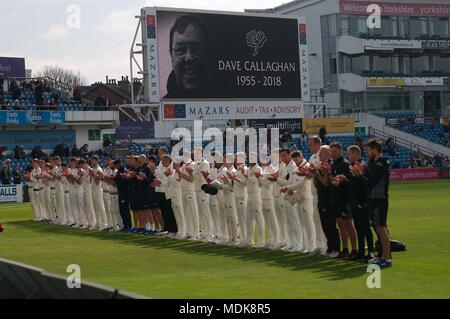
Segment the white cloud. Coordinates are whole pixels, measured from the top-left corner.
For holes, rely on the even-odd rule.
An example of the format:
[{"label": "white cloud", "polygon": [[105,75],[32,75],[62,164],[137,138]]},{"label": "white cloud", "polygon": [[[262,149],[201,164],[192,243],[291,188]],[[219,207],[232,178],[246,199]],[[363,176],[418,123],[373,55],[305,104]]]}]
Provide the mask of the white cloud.
[{"label": "white cloud", "polygon": [[47,31],[42,34],[41,33],[41,38],[45,40],[51,40],[60,39],[66,37],[68,34],[68,30],[61,24],[56,24],[48,27]]},{"label": "white cloud", "polygon": [[114,35],[123,34],[127,34],[129,37],[133,32],[134,28],[136,27],[137,21],[134,17],[136,14],[136,12],[129,10],[116,10],[109,13],[104,20],[93,29],[97,32]]}]

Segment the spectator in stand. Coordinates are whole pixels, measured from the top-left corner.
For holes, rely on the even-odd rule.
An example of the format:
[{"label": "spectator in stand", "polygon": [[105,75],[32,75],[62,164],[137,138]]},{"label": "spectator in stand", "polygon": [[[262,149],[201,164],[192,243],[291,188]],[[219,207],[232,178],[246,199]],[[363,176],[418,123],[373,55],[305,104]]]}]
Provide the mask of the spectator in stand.
[{"label": "spectator in stand", "polygon": [[78,148],[76,144],[74,144],[72,148],[70,153],[72,157],[81,157],[81,153],[79,148]]},{"label": "spectator in stand", "polygon": [[11,182],[10,162],[10,160],[7,160],[5,161],[4,162],[2,168],[0,172],[0,180],[3,186],[4,185],[9,185]]},{"label": "spectator in stand", "polygon": [[326,126],[322,126],[319,131],[319,136],[321,139],[323,145],[324,145],[328,144],[326,142],[326,135],[328,134],[327,131]]},{"label": "spectator in stand", "polygon": [[388,153],[390,155],[395,155],[395,143],[391,136],[386,140],[385,145],[386,153]]},{"label": "spectator in stand", "polygon": [[9,89],[9,91],[13,99],[13,100],[17,100],[20,98],[21,94],[21,90],[18,84],[17,85],[17,81],[13,78],[10,82]]},{"label": "spectator in stand", "polygon": [[14,184],[18,185],[21,184],[22,180],[22,178],[20,170],[20,166],[17,164],[14,170],[13,175],[13,180]]},{"label": "spectator in stand", "polygon": [[3,157],[3,153],[6,151],[7,151],[8,148],[5,146],[0,146],[0,159],[4,158]]},{"label": "spectator in stand", "polygon": [[42,106],[44,104],[43,97],[44,89],[43,85],[41,81],[38,81],[37,86],[36,86],[34,91],[36,103],[38,106]]},{"label": "spectator in stand", "polygon": [[3,73],[0,73],[0,105],[1,105],[5,104],[4,93],[4,88],[3,90],[4,82],[4,77]]},{"label": "spectator in stand", "polygon": [[363,149],[362,141],[360,137],[358,136],[356,136],[356,137],[353,144],[357,146],[361,149]]},{"label": "spectator in stand", "polygon": [[308,145],[308,141],[309,137],[308,133],[305,131],[302,133],[301,140],[302,145],[306,145],[304,146]]},{"label": "spectator in stand", "polygon": [[90,151],[87,144],[84,144],[80,149],[81,156],[84,158],[84,157],[89,156],[90,152]]},{"label": "spectator in stand", "polygon": [[103,151],[104,156],[112,158],[113,146],[113,144],[111,143],[107,144],[109,145],[104,146]]},{"label": "spectator in stand", "polygon": [[129,146],[133,144],[133,139],[132,141],[131,135],[127,135],[127,137],[125,141],[126,146]]},{"label": "spectator in stand", "polygon": [[35,146],[32,151],[31,153],[31,157],[35,159],[39,159],[42,160],[47,158],[49,156],[43,151],[41,146]]},{"label": "spectator in stand", "polygon": [[80,86],[75,86],[73,90],[73,101],[80,103],[81,103],[82,95]]},{"label": "spectator in stand", "polygon": [[18,146],[16,145],[14,149],[13,159],[25,159],[26,155],[23,146]]},{"label": "spectator in stand", "polygon": [[103,94],[99,95],[96,99],[94,103],[95,106],[106,106],[106,101]]}]

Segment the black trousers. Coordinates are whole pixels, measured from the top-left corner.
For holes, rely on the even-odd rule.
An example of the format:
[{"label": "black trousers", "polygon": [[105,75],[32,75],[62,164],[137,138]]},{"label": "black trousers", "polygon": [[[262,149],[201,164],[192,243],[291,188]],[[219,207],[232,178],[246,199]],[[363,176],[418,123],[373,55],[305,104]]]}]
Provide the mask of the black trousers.
[{"label": "black trousers", "polygon": [[131,216],[130,211],[130,207],[128,201],[124,199],[120,199],[119,197],[119,211],[125,228],[131,228],[132,226]]},{"label": "black trousers", "polygon": [[318,205],[319,214],[322,227],[324,233],[327,240],[327,244],[328,250],[340,251],[341,246],[339,232],[337,228],[336,219],[335,215],[330,208],[329,202],[324,203],[319,200]]},{"label": "black trousers", "polygon": [[353,204],[355,205],[351,205],[351,209],[355,227],[357,232],[358,242],[358,254],[365,254],[365,245],[367,242],[368,251],[369,253],[374,251],[373,234],[370,225],[369,214],[367,205],[357,205]]},{"label": "black trousers", "polygon": [[170,199],[166,199],[165,194],[163,193],[157,193],[159,198],[159,205],[162,215],[164,221],[165,231],[167,231],[171,233],[177,233],[177,230],[178,231],[176,222]]}]

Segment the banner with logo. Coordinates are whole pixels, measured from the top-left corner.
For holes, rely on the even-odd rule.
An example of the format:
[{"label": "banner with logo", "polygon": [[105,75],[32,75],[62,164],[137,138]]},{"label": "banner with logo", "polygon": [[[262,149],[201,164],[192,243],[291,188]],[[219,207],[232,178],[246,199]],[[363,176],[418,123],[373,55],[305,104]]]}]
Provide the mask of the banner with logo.
[{"label": "banner with logo", "polygon": [[406,16],[417,16],[422,17],[426,16],[439,17],[450,17],[450,3],[420,3],[390,2],[368,1],[344,0],[339,0],[340,12],[342,14],[368,15],[373,12],[367,12],[367,6],[375,4],[381,7],[381,15]]},{"label": "banner with logo", "polygon": [[449,78],[447,77],[407,77],[409,78],[405,78],[405,85],[408,86],[444,86],[449,84]]},{"label": "banner with logo", "polygon": [[9,57],[0,57],[0,73],[2,73],[3,74],[5,78],[24,78],[25,76],[25,59],[23,58]]},{"label": "banner with logo", "polygon": [[436,168],[407,168],[403,169],[392,169],[390,172],[390,181],[404,181],[425,180],[435,180],[440,179],[440,169]]},{"label": "banner with logo", "polygon": [[379,88],[384,87],[400,87],[405,85],[405,79],[403,78],[367,78],[366,83],[367,87],[375,87]]},{"label": "banner with logo", "polygon": [[32,110],[22,111],[0,111],[0,125],[42,125],[65,124],[65,112],[53,111],[36,111]]},{"label": "banner with logo", "polygon": [[278,101],[221,101],[196,102],[165,102],[161,103],[162,108],[161,112],[164,120],[197,120],[202,119],[207,120],[211,119],[215,120],[224,119],[284,119],[295,118],[299,119],[304,117],[304,110],[302,102]]},{"label": "banner with logo", "polygon": [[254,119],[252,120],[248,120],[248,126],[258,129],[261,128],[267,128],[269,129],[278,128],[280,136],[286,132],[290,132],[292,134],[302,134],[302,119],[295,120],[287,119],[276,120],[268,119]]},{"label": "banner with logo", "polygon": [[303,122],[303,131],[309,134],[319,134],[320,128],[325,127],[328,134],[353,133],[354,135],[355,131],[355,125],[354,118],[350,117],[328,117],[326,118],[304,118],[302,122]]},{"label": "banner with logo", "polygon": [[120,125],[116,128],[116,138],[120,140],[127,139],[128,135],[133,139],[151,139],[155,138],[155,125],[154,121],[145,121],[141,122],[131,121],[120,121]]},{"label": "banner with logo", "polygon": [[0,185],[0,203],[15,202],[23,202],[23,186],[21,185]]},{"label": "banner with logo", "polygon": [[25,150],[30,150],[37,146],[42,146],[43,149],[53,149],[58,144],[64,143],[70,146],[76,143],[76,135],[75,130],[8,130],[0,132],[0,146],[5,146],[12,151],[16,146],[23,146]]},{"label": "banner with logo", "polygon": [[300,100],[303,96],[305,100],[309,100],[309,79],[307,63],[308,54],[306,46],[306,23],[300,21],[295,17],[259,15],[255,14],[161,8],[143,8],[146,18],[145,39],[147,46],[148,90],[152,103],[161,100],[180,99],[204,100],[211,99],[289,99]]}]

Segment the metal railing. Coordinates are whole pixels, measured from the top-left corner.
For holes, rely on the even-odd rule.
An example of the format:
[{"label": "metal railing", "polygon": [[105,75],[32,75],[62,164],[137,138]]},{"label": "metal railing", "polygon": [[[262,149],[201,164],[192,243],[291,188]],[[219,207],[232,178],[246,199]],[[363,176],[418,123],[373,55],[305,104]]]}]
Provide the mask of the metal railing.
[{"label": "metal railing", "polygon": [[420,150],[424,155],[431,157],[433,157],[437,155],[446,157],[446,155],[436,152],[430,148],[419,145],[407,140],[388,133],[386,132],[381,131],[372,127],[369,127],[369,134],[382,139],[386,140],[390,138],[393,140],[395,145],[401,147],[406,148],[412,151]]}]

